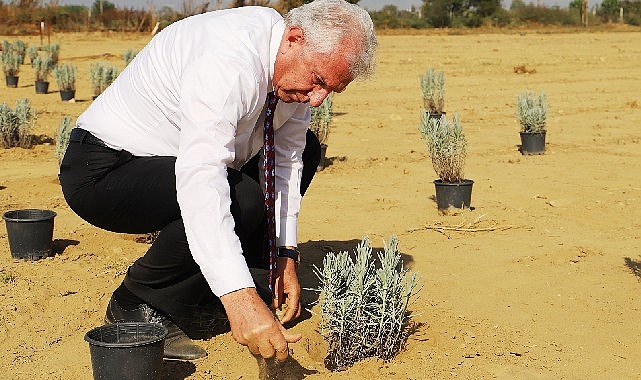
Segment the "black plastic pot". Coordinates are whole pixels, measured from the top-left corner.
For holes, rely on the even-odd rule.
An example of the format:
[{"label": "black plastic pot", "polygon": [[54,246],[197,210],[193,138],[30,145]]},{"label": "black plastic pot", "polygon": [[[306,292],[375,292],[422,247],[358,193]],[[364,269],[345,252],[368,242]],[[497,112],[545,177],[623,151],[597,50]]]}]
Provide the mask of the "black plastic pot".
[{"label": "black plastic pot", "polygon": [[47,81],[36,80],[35,83],[35,88],[36,94],[47,94],[48,92],[49,82]]},{"label": "black plastic pot", "polygon": [[6,86],[10,88],[16,88],[18,85],[19,76],[7,76],[5,77],[6,81]]},{"label": "black plastic pot", "polygon": [[152,323],[132,323],[118,323],[101,326],[88,331],[84,338],[89,344],[93,374],[94,380],[154,380],[163,378],[163,361],[164,341],[168,330],[160,324]]},{"label": "black plastic pot", "polygon": [[4,213],[3,218],[5,220],[11,254],[13,258],[37,260],[50,255],[51,253],[55,212],[50,210],[28,209],[8,211]]},{"label": "black plastic pot", "polygon": [[521,145],[520,150],[523,155],[539,155],[545,153],[545,143],[546,131],[540,132],[520,132],[521,141]]},{"label": "black plastic pot", "polygon": [[60,90],[60,97],[62,101],[68,101],[74,98],[75,96],[75,90]]},{"label": "black plastic pot", "polygon": [[474,181],[465,179],[457,183],[452,183],[444,182],[439,179],[434,181],[436,193],[437,206],[439,210],[444,211],[451,207],[463,209],[463,208],[470,208],[472,188]]}]

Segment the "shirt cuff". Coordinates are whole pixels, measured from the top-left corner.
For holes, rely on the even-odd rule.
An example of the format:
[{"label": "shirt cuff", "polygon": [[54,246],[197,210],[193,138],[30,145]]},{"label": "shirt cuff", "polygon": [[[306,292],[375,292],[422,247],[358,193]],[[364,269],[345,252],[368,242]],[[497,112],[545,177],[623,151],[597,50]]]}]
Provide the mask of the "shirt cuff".
[{"label": "shirt cuff", "polygon": [[277,239],[277,246],[288,246],[297,247],[297,218],[287,218],[285,217],[280,219],[279,223],[280,227],[280,233]]},{"label": "shirt cuff", "polygon": [[240,289],[256,287],[243,255],[236,255],[214,263],[214,268],[202,271],[204,276],[212,291],[216,296],[220,297]]}]

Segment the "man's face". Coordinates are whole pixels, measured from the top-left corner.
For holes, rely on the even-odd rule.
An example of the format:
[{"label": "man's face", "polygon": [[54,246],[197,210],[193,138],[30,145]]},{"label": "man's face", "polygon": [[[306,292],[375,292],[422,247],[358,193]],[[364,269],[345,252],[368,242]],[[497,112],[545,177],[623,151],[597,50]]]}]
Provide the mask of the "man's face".
[{"label": "man's face", "polygon": [[340,51],[325,55],[309,53],[304,49],[305,41],[299,28],[294,27],[285,31],[275,63],[273,82],[276,94],[280,100],[288,103],[295,102],[304,103],[308,102],[313,106],[319,106],[330,93],[343,91],[352,80],[347,63]]}]

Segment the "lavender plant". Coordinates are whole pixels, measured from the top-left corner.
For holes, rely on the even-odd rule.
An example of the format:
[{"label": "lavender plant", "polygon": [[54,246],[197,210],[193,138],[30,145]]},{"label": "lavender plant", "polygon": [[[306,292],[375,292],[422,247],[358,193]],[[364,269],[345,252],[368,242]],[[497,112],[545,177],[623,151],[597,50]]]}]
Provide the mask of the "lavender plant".
[{"label": "lavender plant", "polygon": [[25,42],[21,40],[15,40],[13,44],[13,48],[16,52],[19,64],[23,64],[26,53],[26,50],[27,46]]},{"label": "lavender plant", "polygon": [[90,80],[95,97],[96,96],[100,95],[116,78],[119,74],[119,71],[117,67],[106,62],[100,61],[90,65]]},{"label": "lavender plant", "polygon": [[5,76],[18,76],[20,69],[20,63],[17,51],[16,51],[11,43],[5,40],[4,40],[2,45],[2,51],[1,55],[2,67]]},{"label": "lavender plant", "polygon": [[126,66],[134,59],[138,52],[135,51],[131,49],[127,49],[123,54],[123,58],[125,65]]},{"label": "lavender plant", "polygon": [[444,106],[444,87],[445,83],[444,74],[442,71],[435,72],[434,68],[429,68],[421,77],[421,87],[423,95],[423,101],[425,110],[429,113],[434,114],[439,114],[443,112]]},{"label": "lavender plant", "polygon": [[452,121],[448,121],[444,114],[438,119],[430,118],[428,114],[423,114],[419,129],[426,143],[428,152],[437,175],[443,182],[454,183],[461,182],[464,178],[464,165],[467,152],[467,141],[463,129],[463,125],[459,122],[457,114],[454,114]]},{"label": "lavender plant", "polygon": [[54,64],[51,58],[47,56],[42,56],[38,55],[33,62],[33,66],[35,73],[35,81],[47,81],[48,77],[50,73],[54,67]]},{"label": "lavender plant", "polygon": [[30,100],[25,98],[17,100],[15,110],[13,110],[5,103],[0,104],[0,143],[4,148],[15,147],[21,147],[26,148],[31,146],[31,140],[32,136],[30,132],[34,126],[37,116],[37,112],[31,108]]},{"label": "lavender plant", "polygon": [[310,129],[318,138],[321,144],[326,144],[328,137],[333,114],[332,115],[333,101],[333,97],[331,93],[325,99],[321,105],[317,107],[311,107],[311,114]]},{"label": "lavender plant", "polygon": [[76,80],[77,68],[74,64],[62,63],[54,67],[53,74],[58,86],[61,91],[74,91],[76,88]]},{"label": "lavender plant", "polygon": [[58,64],[60,48],[60,44],[56,43],[53,44],[51,44],[43,46],[42,49],[48,56],[51,60],[53,64],[54,65]]},{"label": "lavender plant", "polygon": [[33,67],[34,63],[35,60],[39,53],[39,47],[34,45],[30,45],[26,50],[26,55],[29,57],[31,66]]},{"label": "lavender plant", "polygon": [[528,133],[540,133],[546,131],[546,126],[548,107],[545,94],[542,91],[538,97],[533,93],[526,91],[518,95],[517,102],[517,115],[521,128],[521,132]]},{"label": "lavender plant", "polygon": [[329,253],[324,257],[322,269],[314,266],[314,271],[320,280],[321,332],[324,338],[329,344],[329,351],[324,363],[330,370],[342,370],[367,357],[377,357],[384,360],[390,360],[403,348],[411,331],[410,315],[407,309],[417,283],[416,275],[404,269],[398,250],[398,239],[393,236],[385,244],[384,251],[377,254],[378,261],[372,257],[372,250],[369,240],[366,236],[357,247],[352,258],[348,252]]},{"label": "lavender plant", "polygon": [[56,146],[55,154],[58,160],[58,164],[60,165],[69,144],[69,138],[71,131],[74,127],[71,116],[64,115],[62,118],[55,136]]}]

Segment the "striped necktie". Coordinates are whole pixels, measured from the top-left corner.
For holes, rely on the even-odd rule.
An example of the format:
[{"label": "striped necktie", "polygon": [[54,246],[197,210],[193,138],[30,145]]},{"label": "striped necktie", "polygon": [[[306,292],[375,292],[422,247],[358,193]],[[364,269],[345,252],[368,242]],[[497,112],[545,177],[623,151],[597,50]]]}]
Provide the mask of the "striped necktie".
[{"label": "striped necktie", "polygon": [[273,119],[278,99],[273,92],[269,92],[267,98],[267,103],[264,127],[264,141],[263,152],[264,159],[265,197],[265,201],[267,228],[266,238],[264,244],[264,255],[269,254],[269,286],[273,296],[275,290],[276,266],[276,242],[275,207],[275,157],[274,136]]}]

